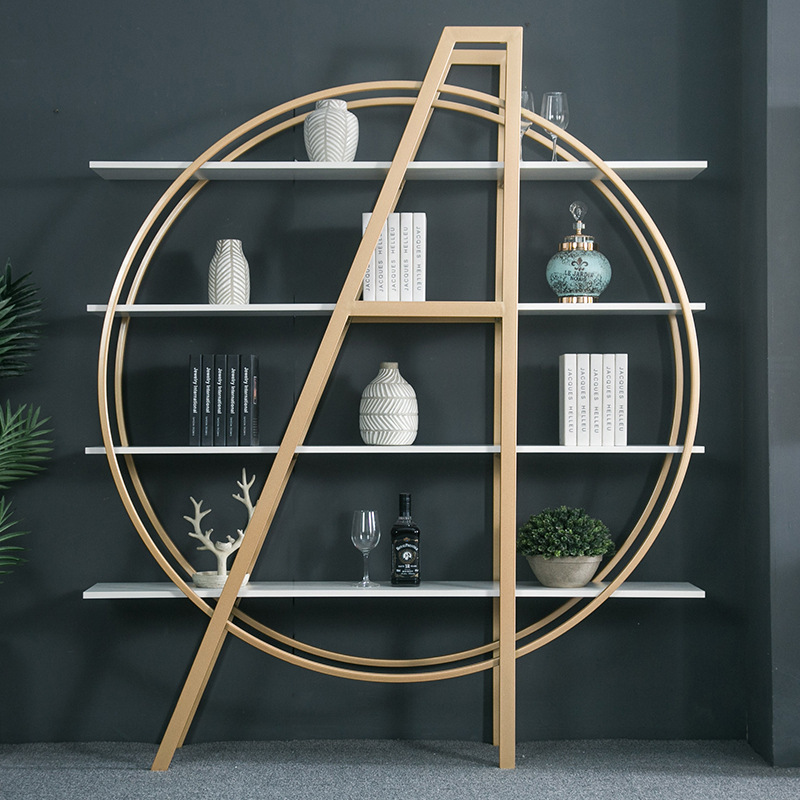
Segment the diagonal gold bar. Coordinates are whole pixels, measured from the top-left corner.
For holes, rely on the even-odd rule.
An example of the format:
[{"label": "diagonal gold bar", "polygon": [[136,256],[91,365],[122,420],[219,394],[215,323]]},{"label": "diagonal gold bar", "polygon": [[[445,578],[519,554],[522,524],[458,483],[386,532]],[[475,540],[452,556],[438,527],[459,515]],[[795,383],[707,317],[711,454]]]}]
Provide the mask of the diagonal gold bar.
[{"label": "diagonal gold bar", "polygon": [[[210,620],[152,766],[153,771],[167,769],[177,748],[183,741],[221,649],[239,591],[258,557],[296,459],[296,448],[303,442],[348,328],[369,260],[385,221],[397,203],[409,162],[414,158],[451,64],[451,58],[459,33],[468,32],[465,41],[515,41],[517,53],[515,57],[516,79],[512,84],[519,85],[521,80],[521,29],[459,29],[445,28],[415,102],[402,137],[320,345],[255,509],[244,540]],[[519,164],[517,156],[511,177],[517,191],[505,194],[503,260],[512,257],[513,268],[504,271],[504,292],[513,284],[512,306],[504,308],[504,321],[513,319],[511,336],[504,336],[503,367],[513,360],[512,385],[516,387],[516,220],[517,216]],[[512,754],[505,757],[505,766],[513,766],[514,644],[513,583],[511,589],[511,616],[506,612],[501,631],[501,675],[511,672],[506,691],[501,693],[501,732],[510,730]],[[509,452],[515,453],[515,392],[503,409],[505,423],[501,441],[509,444]],[[504,502],[511,513],[502,513],[501,533],[504,522],[508,549],[508,528],[513,532],[514,498],[510,480],[503,485]],[[519,116],[519,88],[512,90],[509,112]],[[515,139],[519,131],[515,124],[513,130]],[[506,130],[506,151],[510,133]],[[505,566],[506,584],[510,572]],[[501,582],[504,576],[501,556]],[[503,747],[501,742],[501,767],[503,760]]]}]

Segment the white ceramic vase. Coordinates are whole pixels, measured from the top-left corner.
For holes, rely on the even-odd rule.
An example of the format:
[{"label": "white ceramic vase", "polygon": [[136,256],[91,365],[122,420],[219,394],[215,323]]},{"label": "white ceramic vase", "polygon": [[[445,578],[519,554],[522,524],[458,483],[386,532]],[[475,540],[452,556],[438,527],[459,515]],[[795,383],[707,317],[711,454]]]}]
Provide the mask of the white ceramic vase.
[{"label": "white ceramic vase", "polygon": [[359,423],[361,437],[367,445],[409,445],[414,442],[418,429],[418,406],[415,391],[400,374],[397,362],[381,362],[378,374],[366,387],[363,391],[360,404]]},{"label": "white ceramic vase", "polygon": [[352,162],[355,157],[359,136],[359,126],[357,117],[347,109],[347,101],[336,99],[317,100],[315,110],[309,113],[304,122],[304,142],[309,160],[315,162]]},{"label": "white ceramic vase", "polygon": [[243,251],[241,239],[223,239],[217,241],[214,254],[209,265],[208,276],[208,300],[210,304],[248,304],[250,300],[250,284],[249,265]]}]

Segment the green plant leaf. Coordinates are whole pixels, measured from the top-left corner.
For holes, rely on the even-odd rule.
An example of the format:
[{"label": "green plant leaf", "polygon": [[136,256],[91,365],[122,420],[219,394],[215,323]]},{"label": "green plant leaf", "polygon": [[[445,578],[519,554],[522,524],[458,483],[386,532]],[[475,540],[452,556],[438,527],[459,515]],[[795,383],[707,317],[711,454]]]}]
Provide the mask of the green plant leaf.
[{"label": "green plant leaf", "polygon": [[11,516],[11,503],[6,501],[4,496],[0,500],[0,574],[7,574],[11,573],[11,568],[25,561],[19,554],[24,548],[18,545],[6,544],[10,540],[20,536],[27,535],[27,531],[14,530],[13,528],[17,523]]},{"label": "green plant leaf", "polygon": [[43,465],[52,449],[52,442],[45,437],[52,431],[44,427],[49,418],[40,418],[40,409],[23,405],[13,412],[9,401],[4,408],[0,404],[0,489],[6,489],[11,482],[24,479],[42,470]]},{"label": "green plant leaf", "polygon": [[4,271],[0,275],[0,377],[11,377],[21,375],[29,369],[28,359],[35,352],[43,325],[37,318],[42,306],[38,293],[38,288],[28,281],[29,273],[13,280],[11,262],[7,260]]},{"label": "green plant leaf", "polygon": [[563,506],[556,508],[548,508],[533,516],[519,528],[517,535],[517,552],[523,555],[541,555],[547,558],[569,556],[589,556],[610,554],[614,552],[615,546],[607,526],[599,520],[590,518],[584,509]]}]

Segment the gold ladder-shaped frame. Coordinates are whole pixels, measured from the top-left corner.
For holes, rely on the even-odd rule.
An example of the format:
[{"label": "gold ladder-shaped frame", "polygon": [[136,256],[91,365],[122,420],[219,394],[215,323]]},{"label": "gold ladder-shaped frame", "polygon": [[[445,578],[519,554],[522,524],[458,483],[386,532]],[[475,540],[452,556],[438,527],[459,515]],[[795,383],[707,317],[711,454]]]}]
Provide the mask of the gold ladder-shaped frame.
[{"label": "gold ladder-shaped frame", "polygon": [[[659,533],[683,482],[695,434],[699,395],[697,347],[690,307],[677,268],[660,234],[632,193],[606,165],[573,138],[562,132],[560,138],[594,162],[642,220],[666,264],[681,306],[686,330],[690,368],[689,403],[683,451],[676,468],[668,455],[646,509],[612,561],[597,580],[619,567],[620,571],[603,592],[564,622],[556,622],[579,601],[572,599],[544,619],[516,633],[515,594],[517,290],[519,191],[519,128],[504,121],[520,119],[522,32],[517,28],[445,28],[424,82],[399,81],[354,85],[318,93],[278,107],[237,128],[196,159],[171,186],[151,212],[130,247],[113,288],[103,328],[98,375],[101,427],[112,474],[127,510],[145,544],[172,581],[211,618],[152,767],[165,770],[183,742],[227,634],[231,632],[252,645],[289,662],[330,675],[383,682],[408,682],[452,678],[488,669],[494,670],[495,736],[501,767],[513,767],[515,742],[515,658],[550,642],[600,606],[632,571]],[[416,97],[351,101],[350,106],[407,103],[413,106],[406,128],[345,282],[227,582],[215,607],[200,599],[162,555],[139,516],[123,478],[114,450],[108,402],[108,357],[115,311],[133,262],[151,230],[175,196],[202,164],[257,126],[323,96],[371,90],[416,90]],[[361,658],[320,650],[276,633],[241,612],[235,604],[245,575],[254,567],[312,418],[351,321],[394,321],[490,322],[495,325],[495,441],[501,452],[495,457],[494,578],[500,585],[500,597],[495,602],[494,642],[471,650],[432,658],[401,661]],[[499,124],[498,159],[506,162],[497,190],[496,294],[493,302],[364,303],[358,300],[364,273],[382,226],[402,191],[406,168],[416,153],[434,108],[451,108],[484,117]],[[500,67],[499,98],[444,84],[453,64],[480,64]],[[206,181],[198,181],[176,204],[149,245],[131,285],[127,302],[133,302],[153,255],[167,231]],[[665,301],[671,300],[667,283],[643,232],[609,189],[597,180],[594,184],[626,222],[645,253]],[[670,444],[678,442],[683,400],[683,360],[677,321],[670,318],[675,363],[675,402]],[[158,521],[146,497],[131,456],[124,458],[143,509],[172,556],[188,573],[192,571]],[[122,404],[121,379],[129,319],[120,323],[114,379],[117,424],[122,445],[127,443]],[[364,671],[317,662],[272,645],[242,629],[235,619],[276,641],[314,656],[370,668]],[[303,120],[302,114],[246,141],[222,160],[230,162],[264,139]],[[443,91],[500,107],[495,113],[441,99]],[[633,547],[653,513],[657,517],[626,566],[619,566],[622,555]],[[546,145],[548,140],[531,130],[527,135]],[[540,128],[549,128],[539,116],[529,115]],[[559,148],[561,158],[576,160],[565,149]],[[536,634],[537,638],[517,648],[517,643]],[[374,671],[402,667],[406,672]],[[504,48],[477,49],[486,43]],[[441,667],[463,660],[465,665]]]}]

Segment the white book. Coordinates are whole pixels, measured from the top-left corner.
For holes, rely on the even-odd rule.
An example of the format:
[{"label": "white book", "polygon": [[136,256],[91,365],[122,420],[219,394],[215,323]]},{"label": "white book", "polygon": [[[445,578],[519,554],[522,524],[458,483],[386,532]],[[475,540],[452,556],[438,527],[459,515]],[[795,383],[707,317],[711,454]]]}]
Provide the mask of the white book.
[{"label": "white book", "polygon": [[588,446],[590,442],[590,398],[589,353],[578,353],[577,358],[577,376],[576,380],[577,388],[577,446]]},{"label": "white book", "polygon": [[590,446],[602,446],[602,430],[603,402],[602,398],[603,370],[603,354],[590,354]]},{"label": "white book", "polygon": [[[362,296],[362,300],[367,301],[372,301],[376,300],[375,272],[375,259],[376,261],[375,251],[373,250],[365,275],[363,283]],[[362,237],[365,232],[371,217],[371,212],[362,212]]]},{"label": "white book", "polygon": [[425,212],[413,212],[413,301],[426,301],[426,251],[427,221]]},{"label": "white book", "polygon": [[387,301],[400,301],[400,216],[398,212],[391,212],[387,220]]},{"label": "white book", "polygon": [[615,437],[614,442],[615,446],[627,446],[627,411],[628,389],[628,354],[619,354],[615,354]]},{"label": "white book", "polygon": [[603,354],[603,377],[602,396],[603,400],[602,423],[602,446],[607,447],[614,446],[615,432],[615,393],[614,389],[615,381],[615,354]]},{"label": "white book", "polygon": [[559,358],[559,444],[563,446],[575,446],[577,442],[577,394],[576,377],[577,371],[576,354],[562,354]]},{"label": "white book", "polygon": [[387,226],[384,224],[377,242],[375,250],[375,300],[380,301],[386,301],[388,297],[387,262]]},{"label": "white book", "polygon": [[400,301],[413,301],[413,212],[400,212]]}]

